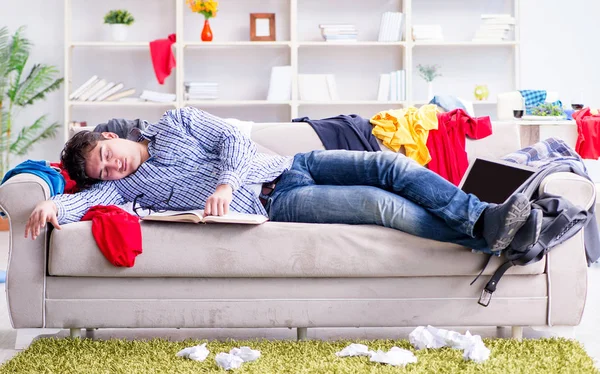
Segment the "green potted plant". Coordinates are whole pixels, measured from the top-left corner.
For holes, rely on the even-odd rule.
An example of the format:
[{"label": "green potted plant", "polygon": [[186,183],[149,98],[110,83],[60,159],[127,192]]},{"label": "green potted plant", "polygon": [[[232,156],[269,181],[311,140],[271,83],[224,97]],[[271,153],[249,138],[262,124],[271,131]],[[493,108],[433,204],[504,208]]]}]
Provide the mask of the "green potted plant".
[{"label": "green potted plant", "polygon": [[20,27],[11,37],[6,26],[0,30],[0,176],[4,176],[10,166],[10,155],[24,156],[40,140],[54,137],[60,125],[56,122],[49,125],[46,124],[47,115],[42,115],[29,126],[16,122],[16,115],[23,109],[45,98],[46,94],[58,89],[64,78],[55,78],[59,70],[54,66],[42,64],[34,64],[29,72],[25,72],[25,66],[28,61],[31,44],[29,40],[24,37],[24,27]]},{"label": "green potted plant", "polygon": [[435,78],[442,75],[437,71],[440,69],[439,65],[423,65],[419,64],[417,67],[419,74],[428,84],[428,96],[427,100],[431,100],[433,97],[433,85],[432,83]]},{"label": "green potted plant", "polygon": [[104,23],[109,24],[111,28],[112,36],[113,40],[121,42],[127,39],[128,30],[128,26],[132,25],[135,20],[131,13],[126,10],[111,10],[104,16]]},{"label": "green potted plant", "polygon": [[559,118],[565,117],[564,112],[561,106],[556,104],[550,103],[544,103],[531,108],[531,114],[535,116],[554,117],[561,117]]}]

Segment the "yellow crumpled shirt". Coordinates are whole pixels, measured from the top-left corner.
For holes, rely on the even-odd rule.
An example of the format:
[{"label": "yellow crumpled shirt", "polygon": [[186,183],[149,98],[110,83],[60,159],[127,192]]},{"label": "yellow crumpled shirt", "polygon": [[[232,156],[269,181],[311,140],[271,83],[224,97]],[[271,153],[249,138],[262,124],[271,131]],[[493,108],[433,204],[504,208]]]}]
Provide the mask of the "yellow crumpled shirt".
[{"label": "yellow crumpled shirt", "polygon": [[429,104],[417,108],[412,106],[407,108],[384,111],[378,113],[370,119],[370,123],[374,126],[372,132],[373,135],[382,141],[385,146],[397,152],[404,146],[406,155],[422,165],[426,164],[432,159],[426,146],[429,130],[438,129],[437,110],[437,105]]}]

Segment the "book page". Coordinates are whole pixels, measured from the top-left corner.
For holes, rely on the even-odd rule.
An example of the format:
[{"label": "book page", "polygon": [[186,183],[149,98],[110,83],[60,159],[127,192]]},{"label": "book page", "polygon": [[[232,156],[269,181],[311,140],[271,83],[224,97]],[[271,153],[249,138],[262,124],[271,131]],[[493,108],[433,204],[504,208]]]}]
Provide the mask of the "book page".
[{"label": "book page", "polygon": [[262,215],[231,212],[222,216],[211,216],[203,217],[205,211],[201,210],[177,211],[156,212],[141,218],[144,220],[168,221],[181,222],[187,222],[222,223],[258,224],[265,223],[268,219]]}]

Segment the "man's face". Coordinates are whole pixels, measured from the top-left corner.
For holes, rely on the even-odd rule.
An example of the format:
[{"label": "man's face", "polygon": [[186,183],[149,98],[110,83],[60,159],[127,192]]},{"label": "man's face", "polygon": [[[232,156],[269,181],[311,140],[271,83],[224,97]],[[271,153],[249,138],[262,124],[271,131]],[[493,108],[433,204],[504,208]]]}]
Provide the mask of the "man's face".
[{"label": "man's face", "polygon": [[133,173],[138,169],[142,162],[141,158],[142,154],[138,143],[128,140],[119,138],[115,133],[106,132],[101,134],[109,140],[98,141],[92,150],[86,156],[85,172],[88,177],[103,180],[118,180],[126,177]]}]

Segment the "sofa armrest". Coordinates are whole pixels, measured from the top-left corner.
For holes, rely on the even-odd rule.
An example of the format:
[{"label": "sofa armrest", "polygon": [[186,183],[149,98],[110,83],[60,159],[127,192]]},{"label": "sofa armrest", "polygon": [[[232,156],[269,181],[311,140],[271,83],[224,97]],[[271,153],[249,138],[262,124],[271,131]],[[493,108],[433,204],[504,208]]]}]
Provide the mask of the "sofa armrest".
[{"label": "sofa armrest", "polygon": [[0,187],[0,207],[7,215],[10,223],[9,244],[9,252],[6,284],[8,308],[11,319],[11,323],[14,328],[31,328],[44,327],[44,295],[46,268],[47,228],[35,240],[24,238],[25,226],[30,215],[36,205],[40,202],[48,199],[50,195],[49,188],[44,180],[34,175],[25,173],[14,176]]},{"label": "sofa armrest", "polygon": [[[579,233],[550,251],[547,256],[548,291],[549,299],[549,324],[573,326],[578,325],[583,314],[587,292],[587,264],[584,241],[584,229]],[[587,209],[595,202],[596,192],[594,183],[574,173],[563,172],[550,174],[540,185],[540,192],[546,192],[563,196],[573,203]]]}]

